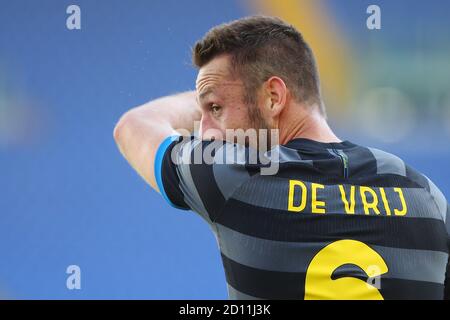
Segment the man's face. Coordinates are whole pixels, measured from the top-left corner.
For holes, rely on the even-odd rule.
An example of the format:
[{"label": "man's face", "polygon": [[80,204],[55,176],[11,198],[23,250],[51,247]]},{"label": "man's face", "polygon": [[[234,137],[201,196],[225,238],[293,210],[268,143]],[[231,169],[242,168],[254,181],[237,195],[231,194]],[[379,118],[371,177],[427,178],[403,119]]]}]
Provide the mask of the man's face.
[{"label": "man's face", "polygon": [[202,111],[202,116],[200,128],[200,134],[203,139],[207,140],[213,138],[226,140],[226,129],[241,129],[246,130],[250,128],[258,129],[268,128],[256,105],[249,105],[245,103],[244,95],[245,91],[242,80],[234,78],[230,75],[230,69],[229,65],[230,59],[228,55],[222,55],[213,59],[207,64],[200,68],[197,78],[196,86],[198,102]]}]

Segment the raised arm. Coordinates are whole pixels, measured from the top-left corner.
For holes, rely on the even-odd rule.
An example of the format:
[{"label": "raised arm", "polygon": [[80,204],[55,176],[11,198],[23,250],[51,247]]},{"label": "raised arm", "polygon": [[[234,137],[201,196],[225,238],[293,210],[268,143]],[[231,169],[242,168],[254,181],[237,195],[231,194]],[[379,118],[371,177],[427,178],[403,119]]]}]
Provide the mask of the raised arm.
[{"label": "raised arm", "polygon": [[154,168],[155,156],[159,146],[168,136],[179,134],[176,130],[182,129],[192,132],[194,128],[194,122],[201,120],[201,112],[196,100],[196,94],[194,90],[160,98],[149,102],[141,106],[132,109],[125,113],[120,119],[114,129],[114,138],[120,151],[133,168],[156,190],[159,192],[154,173]]}]

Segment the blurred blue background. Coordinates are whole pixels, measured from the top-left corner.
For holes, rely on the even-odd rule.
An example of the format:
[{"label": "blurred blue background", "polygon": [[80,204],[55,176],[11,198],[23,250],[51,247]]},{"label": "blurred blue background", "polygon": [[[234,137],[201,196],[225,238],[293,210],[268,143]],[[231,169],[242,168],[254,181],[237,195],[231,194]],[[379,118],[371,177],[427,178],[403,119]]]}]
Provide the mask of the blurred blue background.
[{"label": "blurred blue background", "polygon": [[[216,240],[206,224],[196,214],[171,208],[132,171],[116,148],[112,136],[115,123],[126,110],[156,97],[194,88],[196,70],[191,66],[190,47],[212,26],[251,14],[261,13],[279,16],[301,29],[317,55],[330,122],[342,138],[395,153],[434,180],[448,198],[450,191],[450,1],[285,0],[181,1],[107,0],[88,1],[40,0],[0,0],[0,298],[113,299],[223,299],[227,298],[226,285]],[[366,26],[367,6],[378,3],[382,14],[382,30],[369,30]],[[67,290],[66,285],[66,267],[73,264],[81,267],[81,290]],[[81,30],[68,30],[66,9],[71,3],[81,7]]]}]

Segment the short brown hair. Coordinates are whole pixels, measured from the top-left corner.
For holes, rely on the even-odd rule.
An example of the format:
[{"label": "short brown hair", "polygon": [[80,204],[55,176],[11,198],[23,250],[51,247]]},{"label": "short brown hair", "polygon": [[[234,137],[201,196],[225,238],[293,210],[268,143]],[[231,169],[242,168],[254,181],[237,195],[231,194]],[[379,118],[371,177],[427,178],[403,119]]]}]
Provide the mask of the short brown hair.
[{"label": "short brown hair", "polygon": [[220,54],[231,54],[232,74],[238,76],[243,80],[246,91],[246,98],[248,102],[255,102],[257,89],[268,79],[272,76],[278,76],[283,79],[296,100],[310,105],[315,103],[319,105],[320,111],[325,115],[324,109],[321,98],[318,72],[312,51],[299,32],[292,26],[275,17],[259,16],[251,16],[216,26],[207,32],[205,36],[194,45],[193,52],[193,64],[199,68],[203,66]]}]

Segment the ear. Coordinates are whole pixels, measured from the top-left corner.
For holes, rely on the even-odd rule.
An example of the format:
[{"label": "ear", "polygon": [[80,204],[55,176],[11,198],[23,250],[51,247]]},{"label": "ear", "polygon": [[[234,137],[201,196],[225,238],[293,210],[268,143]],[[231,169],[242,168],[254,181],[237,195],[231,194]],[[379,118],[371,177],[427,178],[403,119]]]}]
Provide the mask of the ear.
[{"label": "ear", "polygon": [[284,108],[286,104],[287,98],[287,94],[288,94],[286,85],[284,81],[280,78],[275,76],[271,76],[264,84],[265,91],[264,108],[266,113],[272,117],[278,116]]}]

